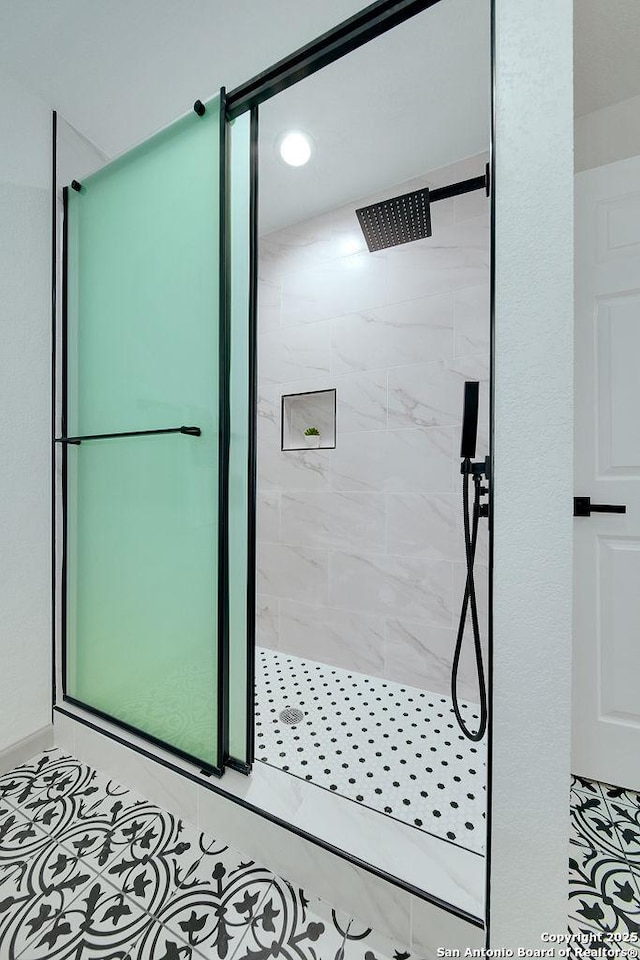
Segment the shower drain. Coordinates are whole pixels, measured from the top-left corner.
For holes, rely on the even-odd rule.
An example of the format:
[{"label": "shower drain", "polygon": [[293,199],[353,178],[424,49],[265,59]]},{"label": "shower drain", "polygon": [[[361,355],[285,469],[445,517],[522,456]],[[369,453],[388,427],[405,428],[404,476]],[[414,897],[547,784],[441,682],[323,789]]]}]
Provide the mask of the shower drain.
[{"label": "shower drain", "polygon": [[304,714],[299,708],[287,708],[280,712],[279,718],[284,724],[293,725],[299,723],[304,718]]}]

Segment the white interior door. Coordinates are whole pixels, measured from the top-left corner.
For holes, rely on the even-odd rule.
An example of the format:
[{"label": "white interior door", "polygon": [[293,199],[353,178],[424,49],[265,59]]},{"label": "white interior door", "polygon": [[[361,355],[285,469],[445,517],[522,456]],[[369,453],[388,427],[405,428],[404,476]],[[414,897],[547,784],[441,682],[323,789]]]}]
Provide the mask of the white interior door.
[{"label": "white interior door", "polygon": [[575,495],[590,497],[593,504],[625,504],[626,514],[597,513],[575,519],[573,773],[640,790],[640,156],[576,175]]}]

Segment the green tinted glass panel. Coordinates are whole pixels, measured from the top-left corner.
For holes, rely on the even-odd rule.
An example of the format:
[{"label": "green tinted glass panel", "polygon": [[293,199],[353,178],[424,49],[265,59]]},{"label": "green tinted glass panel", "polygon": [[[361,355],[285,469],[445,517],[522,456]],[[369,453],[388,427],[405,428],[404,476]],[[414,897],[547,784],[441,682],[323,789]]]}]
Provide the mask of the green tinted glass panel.
[{"label": "green tinted glass panel", "polygon": [[251,229],[250,206],[250,127],[250,115],[248,111],[230,124],[229,202],[231,275],[230,290],[230,412],[229,501],[228,513],[229,537],[229,754],[242,762],[250,761],[247,751],[247,656],[248,634],[253,616],[253,607],[248,607],[249,467],[249,436],[250,422],[249,405],[250,243]]},{"label": "green tinted glass panel", "polygon": [[88,441],[68,447],[67,570],[67,695],[215,767],[220,760],[217,718],[219,281],[219,100],[208,103],[202,119],[193,113],[85,180],[81,192],[68,191],[68,399],[67,436],[199,426],[201,437],[178,434]]}]

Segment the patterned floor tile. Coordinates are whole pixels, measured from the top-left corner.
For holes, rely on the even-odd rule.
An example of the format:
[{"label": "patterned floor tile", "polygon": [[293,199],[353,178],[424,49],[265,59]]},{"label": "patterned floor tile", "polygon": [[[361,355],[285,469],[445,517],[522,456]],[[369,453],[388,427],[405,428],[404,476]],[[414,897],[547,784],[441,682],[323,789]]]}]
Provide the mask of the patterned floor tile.
[{"label": "patterned floor tile", "polygon": [[16,863],[20,864],[35,856],[50,844],[51,838],[27,815],[21,809],[10,807],[4,802],[0,802],[0,867],[7,866]]},{"label": "patterned floor tile", "polygon": [[195,949],[156,920],[152,920],[142,936],[130,950],[130,960],[201,960]]},{"label": "patterned floor tile", "polygon": [[609,800],[608,804],[620,841],[625,859],[635,868],[640,871],[640,807],[631,807],[620,804],[615,800]]},{"label": "patterned floor tile", "polygon": [[246,934],[273,882],[274,876],[272,872],[221,843],[215,841],[195,866],[189,870],[180,887],[155,916],[175,938],[183,941],[200,956],[221,958],[234,956]]},{"label": "patterned floor tile", "polygon": [[32,779],[28,796],[23,796],[16,812],[23,817],[28,818],[32,825],[58,841],[72,853],[80,852],[91,869],[100,872],[122,847],[128,846],[129,840],[118,834],[118,827],[142,800],[124,786],[105,777],[73,757],[58,753],[46,758],[46,763],[38,765],[38,771]]},{"label": "patterned floor tile", "polygon": [[119,889],[140,908],[154,916],[161,915],[166,905],[190,877],[211,845],[212,840],[190,825],[149,804],[142,816],[138,815],[126,830],[132,841],[119,853],[103,873],[103,878]]},{"label": "patterned floor tile", "polygon": [[114,803],[119,802],[124,806],[131,806],[138,798],[128,788],[93,769],[86,764],[72,757],[63,755],[53,760],[34,781],[31,797],[21,805],[30,810],[62,810],[63,814],[57,813],[58,819],[70,819],[74,816],[80,819],[88,819],[110,809]]},{"label": "patterned floor tile", "polygon": [[407,960],[411,955],[405,948],[376,933],[367,925],[350,917],[347,911],[338,909],[318,898],[309,898],[307,907],[328,930],[334,929],[343,939],[344,960],[364,960],[366,954],[366,960]]},{"label": "patterned floor tile", "polygon": [[[344,933],[336,926],[313,912],[313,902],[308,899],[303,891],[284,880],[276,877],[259,907],[238,950],[233,956],[235,960],[266,960],[277,957],[283,960],[343,960]],[[207,960],[215,958],[215,953],[203,953]]]},{"label": "patterned floor tile", "polygon": [[630,806],[636,809],[640,808],[640,793],[607,784],[600,784],[604,796],[607,801],[613,801],[625,806]]},{"label": "patterned floor tile", "polygon": [[117,828],[121,821],[118,801],[112,811],[98,818],[94,818],[70,820],[56,835],[56,839],[69,851],[83,856],[85,860],[96,872],[101,873],[129,850],[130,843]]},{"label": "patterned floor tile", "polygon": [[571,816],[571,840],[576,843],[592,847],[612,857],[620,857],[623,853],[623,842],[616,828],[615,818],[602,795],[587,795],[576,791],[572,793]]},{"label": "patterned floor tile", "polygon": [[34,789],[34,782],[39,782],[39,776],[43,769],[51,765],[54,760],[64,755],[57,747],[43,752],[25,763],[4,774],[0,775],[0,799],[15,805],[19,805],[27,801],[40,787]]},{"label": "patterned floor tile", "polygon": [[595,846],[582,846],[572,845],[569,864],[570,872],[569,913],[570,921],[575,924],[582,924],[599,933],[635,934],[640,933],[640,896],[632,875],[629,866],[619,854],[611,854]]},{"label": "patterned floor tile", "polygon": [[152,922],[150,917],[100,877],[94,877],[71,902],[65,903],[63,908],[47,926],[43,925],[19,960],[133,960],[132,948]]},{"label": "patterned floor tile", "polygon": [[78,858],[71,856],[53,840],[47,837],[47,844],[35,854],[25,859],[16,871],[15,865],[6,868],[0,880],[0,956],[12,959],[28,950],[30,956],[38,954],[40,941],[46,927],[50,926],[67,904],[76,898],[81,890],[91,884],[96,875]]},{"label": "patterned floor tile", "polygon": [[343,946],[344,952],[344,960],[418,960],[407,949],[376,933],[370,928],[356,920],[351,920],[347,927],[345,939]]},{"label": "patterned floor tile", "polygon": [[571,790],[591,796],[602,797],[602,792],[601,785],[598,781],[593,781],[580,777],[572,775],[571,780]]},{"label": "patterned floor tile", "polygon": [[101,775],[80,761],[56,747],[43,752],[13,771],[11,775],[17,782],[5,784],[8,800],[20,808],[46,791],[50,799],[71,795],[75,792],[86,789],[89,793],[98,791],[97,784],[93,789],[90,781],[102,780]]}]

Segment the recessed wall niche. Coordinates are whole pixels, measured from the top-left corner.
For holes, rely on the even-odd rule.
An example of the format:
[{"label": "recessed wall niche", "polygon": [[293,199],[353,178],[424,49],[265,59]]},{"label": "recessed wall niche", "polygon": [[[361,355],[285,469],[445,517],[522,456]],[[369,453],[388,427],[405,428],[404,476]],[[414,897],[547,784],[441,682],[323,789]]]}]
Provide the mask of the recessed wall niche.
[{"label": "recessed wall niche", "polygon": [[[282,396],[281,419],[282,428],[281,435],[281,447],[282,451],[293,450],[322,449],[336,448],[336,389],[330,389]],[[305,432],[309,430],[315,431],[310,434]]]}]

